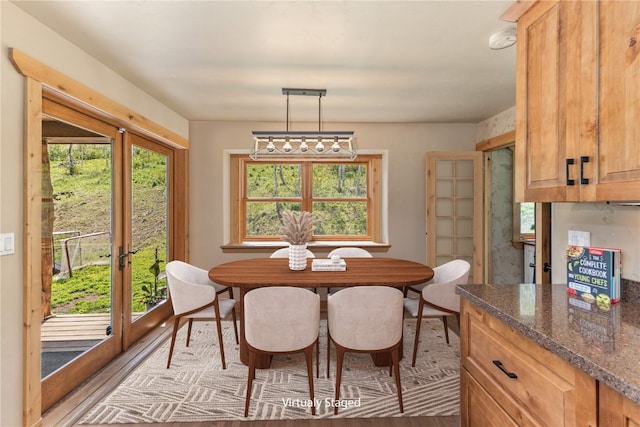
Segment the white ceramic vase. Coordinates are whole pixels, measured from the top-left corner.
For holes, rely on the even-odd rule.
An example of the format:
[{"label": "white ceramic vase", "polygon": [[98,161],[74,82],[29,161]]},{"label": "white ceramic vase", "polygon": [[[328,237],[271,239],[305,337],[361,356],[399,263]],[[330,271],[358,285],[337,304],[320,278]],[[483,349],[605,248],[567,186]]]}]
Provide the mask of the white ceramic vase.
[{"label": "white ceramic vase", "polygon": [[307,265],[306,252],[307,248],[307,244],[298,245],[290,244],[289,249],[289,268],[292,270],[305,270]]}]

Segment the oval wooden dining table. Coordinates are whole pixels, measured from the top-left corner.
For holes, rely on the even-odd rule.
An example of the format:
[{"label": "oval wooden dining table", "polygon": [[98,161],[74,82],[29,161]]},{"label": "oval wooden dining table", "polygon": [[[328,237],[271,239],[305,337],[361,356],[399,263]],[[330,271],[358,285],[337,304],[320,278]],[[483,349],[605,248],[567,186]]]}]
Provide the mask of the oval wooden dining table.
[{"label": "oval wooden dining table", "polygon": [[[309,288],[320,288],[362,286],[390,286],[400,288],[425,283],[433,277],[433,271],[429,266],[416,262],[402,259],[373,257],[374,258],[344,258],[347,265],[346,271],[311,271],[311,259],[307,260],[307,269],[300,271],[289,270],[288,258],[256,258],[234,261],[218,265],[209,270],[209,278],[214,282],[227,286],[238,287],[240,291],[240,359],[244,364],[248,364],[248,350],[244,334],[244,311],[243,307],[244,295],[253,288],[272,286],[291,286]],[[269,368],[271,357],[260,357],[256,362],[256,368]],[[388,359],[374,357],[374,362],[379,366],[388,365]]]}]

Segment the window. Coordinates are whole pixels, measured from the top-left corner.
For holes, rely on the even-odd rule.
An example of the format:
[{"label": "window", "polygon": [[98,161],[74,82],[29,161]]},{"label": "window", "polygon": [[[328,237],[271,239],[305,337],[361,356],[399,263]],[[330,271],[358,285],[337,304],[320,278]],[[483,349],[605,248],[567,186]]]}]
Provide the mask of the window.
[{"label": "window", "polygon": [[339,162],[334,160],[287,162],[252,161],[247,155],[231,155],[231,179],[231,243],[270,241],[280,241],[281,211],[312,211],[318,220],[314,226],[313,241],[380,241],[380,201],[378,196],[381,192],[380,166],[383,155],[361,155],[354,161]]}]

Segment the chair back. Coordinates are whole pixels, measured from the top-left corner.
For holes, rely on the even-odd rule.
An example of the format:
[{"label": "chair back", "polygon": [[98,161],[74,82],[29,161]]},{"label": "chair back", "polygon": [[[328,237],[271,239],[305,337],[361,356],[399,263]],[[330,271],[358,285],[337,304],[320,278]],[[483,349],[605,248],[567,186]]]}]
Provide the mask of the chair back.
[{"label": "chair back", "polygon": [[[288,258],[289,256],[289,249],[290,248],[286,247],[285,248],[281,248],[273,252],[270,256],[270,258]],[[315,256],[313,252],[308,249],[306,251],[306,258],[315,258]]]},{"label": "chair back", "polygon": [[319,333],[320,311],[320,296],[304,288],[288,287],[265,287],[252,290],[246,293],[244,300],[245,336],[247,343],[256,349],[268,352],[289,352],[303,349],[316,341]]},{"label": "chair back", "polygon": [[355,258],[369,258],[373,255],[368,251],[364,249],[356,247],[341,247],[333,250],[328,254],[328,258],[330,258],[334,255],[338,255],[342,258],[346,258],[350,257]]},{"label": "chair back", "polygon": [[346,288],[328,296],[327,302],[328,320],[331,336],[335,342],[345,347],[356,350],[378,350],[390,347],[398,343],[402,336],[403,304],[403,292],[397,289],[385,286],[358,286]]},{"label": "chair back", "polygon": [[458,284],[467,284],[470,270],[470,264],[464,260],[458,259],[446,263],[440,266],[434,268],[434,275],[431,281],[422,289],[422,298],[427,302],[441,308],[458,313],[460,312],[460,297],[456,294],[455,289]]},{"label": "chair back", "polygon": [[216,299],[216,289],[213,283],[209,280],[207,271],[181,261],[175,260],[166,264],[165,270],[167,277],[167,284],[173,309],[176,315],[188,312],[202,307],[212,302]]}]

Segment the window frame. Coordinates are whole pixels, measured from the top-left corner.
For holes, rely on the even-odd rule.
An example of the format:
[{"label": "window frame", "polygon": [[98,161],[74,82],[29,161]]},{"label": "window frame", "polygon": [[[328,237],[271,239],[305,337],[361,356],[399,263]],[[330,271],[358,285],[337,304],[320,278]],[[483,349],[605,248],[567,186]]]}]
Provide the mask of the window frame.
[{"label": "window frame", "polygon": [[[311,206],[314,201],[332,201],[332,198],[320,198],[314,199],[311,195],[313,164],[330,164],[343,163],[347,164],[362,163],[367,165],[367,197],[357,201],[367,201],[367,236],[314,236],[310,246],[317,242],[326,246],[334,242],[355,242],[367,244],[382,244],[383,231],[382,227],[383,185],[382,172],[383,154],[360,154],[355,161],[341,161],[333,159],[309,160],[302,160],[289,162],[283,161],[256,161],[251,159],[247,153],[230,153],[229,158],[229,200],[230,204],[229,231],[229,246],[241,245],[258,246],[262,243],[266,246],[272,246],[276,243],[283,243],[279,236],[246,236],[246,214],[245,205],[247,201],[245,170],[247,164],[274,164],[293,163],[302,165],[302,194],[300,198],[280,198],[279,201],[290,201],[301,202],[303,210],[311,210]],[[348,198],[334,199],[341,202],[348,202]]]}]

